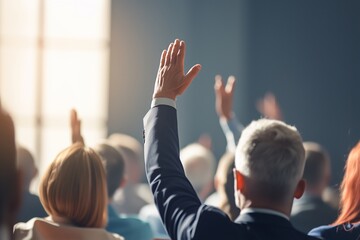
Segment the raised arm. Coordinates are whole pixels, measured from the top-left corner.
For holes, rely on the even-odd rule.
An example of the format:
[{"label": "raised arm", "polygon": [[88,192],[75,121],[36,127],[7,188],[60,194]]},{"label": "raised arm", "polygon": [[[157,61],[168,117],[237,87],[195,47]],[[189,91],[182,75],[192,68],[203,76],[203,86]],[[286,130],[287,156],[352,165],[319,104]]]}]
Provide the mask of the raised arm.
[{"label": "raised arm", "polygon": [[220,124],[226,138],[227,142],[227,147],[228,151],[235,152],[236,146],[241,134],[243,129],[243,125],[239,123],[233,111],[233,98],[235,87],[235,77],[231,75],[228,79],[226,86],[224,84],[221,76],[217,75],[215,78],[215,83],[214,87],[216,100],[215,101],[215,108],[220,121]]},{"label": "raised arm", "polygon": [[279,120],[283,120],[282,112],[277,100],[274,94],[270,92],[268,93],[266,93],[264,97],[258,100],[256,105],[257,109],[263,116],[268,118],[271,119]]},{"label": "raised arm", "polygon": [[228,219],[226,215],[208,206],[202,205],[195,191],[186,177],[179,156],[179,144],[177,124],[177,113],[172,102],[179,95],[185,91],[200,70],[200,65],[193,66],[187,74],[184,74],[185,43],[181,41],[177,40],[168,47],[168,50],[163,51],[155,84],[152,107],[144,118],[145,166],[147,176],[159,213],[171,239],[210,239],[201,235],[202,234],[211,232],[217,221],[210,221],[211,224],[201,224],[203,218],[210,219],[215,217],[208,217],[216,211],[215,218]]},{"label": "raised arm", "polygon": [[71,133],[72,143],[76,143],[79,142],[85,145],[83,137],[81,133],[81,121],[78,117],[77,112],[75,109],[72,109],[70,115],[70,119]]}]

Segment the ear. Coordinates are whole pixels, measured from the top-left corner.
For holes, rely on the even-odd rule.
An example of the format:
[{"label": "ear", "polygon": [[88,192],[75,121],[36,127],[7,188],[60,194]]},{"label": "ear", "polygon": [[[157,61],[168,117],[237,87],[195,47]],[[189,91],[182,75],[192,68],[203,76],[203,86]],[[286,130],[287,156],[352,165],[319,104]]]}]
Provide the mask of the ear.
[{"label": "ear", "polygon": [[294,195],[295,198],[297,199],[301,198],[301,197],[303,194],[305,190],[306,186],[306,181],[303,179],[301,179],[298,183],[295,190]]},{"label": "ear", "polygon": [[241,171],[239,171],[234,168],[233,170],[235,185],[235,190],[238,191],[242,191],[244,188],[244,176],[239,172]]}]

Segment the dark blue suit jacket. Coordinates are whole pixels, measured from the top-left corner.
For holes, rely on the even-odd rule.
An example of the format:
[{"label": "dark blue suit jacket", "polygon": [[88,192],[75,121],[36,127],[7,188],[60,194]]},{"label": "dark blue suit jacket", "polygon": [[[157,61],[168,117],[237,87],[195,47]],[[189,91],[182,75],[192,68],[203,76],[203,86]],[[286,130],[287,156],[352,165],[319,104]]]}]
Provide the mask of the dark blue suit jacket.
[{"label": "dark blue suit jacket", "polygon": [[301,198],[294,201],[290,220],[294,227],[299,230],[306,233],[312,229],[316,227],[324,225],[329,224],[335,221],[337,217],[337,211],[325,203],[320,197],[312,196],[307,193],[305,193]]},{"label": "dark blue suit jacket", "polygon": [[360,238],[360,224],[355,224],[355,225],[348,223],[350,224],[346,224],[335,226],[322,226],[314,229],[309,232],[309,235],[319,237],[322,239],[327,240],[359,240]]},{"label": "dark blue suit jacket", "polygon": [[316,239],[294,229],[289,221],[281,217],[273,215],[261,213],[253,213],[243,214],[233,223],[226,214],[219,209],[202,204],[192,186],[186,177],[181,163],[179,157],[179,146],[176,109],[172,107],[164,105],[160,105],[151,109],[144,118],[145,161],[147,177],[154,195],[155,202],[171,239],[189,239],[212,240],[232,239],[243,240],[243,239],[290,240]]}]

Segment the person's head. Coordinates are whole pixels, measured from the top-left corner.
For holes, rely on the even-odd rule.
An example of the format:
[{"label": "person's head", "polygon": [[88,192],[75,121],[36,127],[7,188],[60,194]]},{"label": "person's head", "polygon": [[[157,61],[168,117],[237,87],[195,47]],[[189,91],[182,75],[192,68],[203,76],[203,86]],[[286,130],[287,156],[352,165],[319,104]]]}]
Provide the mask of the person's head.
[{"label": "person's head", "polygon": [[20,204],[21,180],[20,171],[17,170],[16,161],[16,153],[15,140],[14,125],[12,120],[10,116],[2,110],[0,105],[0,175],[0,227],[8,227],[9,231],[12,229],[18,208]]},{"label": "person's head", "polygon": [[301,137],[296,128],[277,120],[262,119],[254,121],[248,126],[243,131],[236,150],[236,157],[235,161],[236,165],[235,175],[236,195],[237,204],[242,209],[250,206],[268,208],[280,211],[286,214],[290,214],[293,198],[295,197],[299,198],[303,193],[305,187],[305,183],[302,178],[304,167],[304,149]]},{"label": "person's head", "polygon": [[236,205],[234,194],[234,179],[233,170],[235,166],[235,154],[231,152],[227,152],[220,158],[215,177],[215,185],[219,198],[219,208],[225,212],[233,220],[237,219],[235,218],[240,214],[240,209]]},{"label": "person's head", "polygon": [[183,148],[180,152],[180,158],[186,175],[201,199],[203,199],[208,195],[211,190],[212,186],[212,181],[214,176],[215,162],[215,158],[212,152],[200,144],[194,143]]},{"label": "person's head", "polygon": [[29,191],[29,189],[31,182],[35,176],[36,176],[38,171],[37,170],[33,156],[26,148],[18,144],[16,149],[17,155],[17,160],[18,166],[21,171],[23,175],[22,183],[23,185],[23,190],[25,191]]},{"label": "person's head", "polygon": [[306,191],[314,195],[321,197],[324,190],[327,187],[330,176],[331,171],[330,166],[330,159],[328,154],[324,148],[318,144],[314,142],[304,142],[305,154],[305,166],[303,175],[303,179],[306,180]]},{"label": "person's head", "polygon": [[348,156],[345,167],[345,173],[341,184],[340,191],[341,195],[340,206],[340,213],[337,219],[334,223],[334,225],[338,225],[346,223],[359,223],[360,221],[360,168],[360,142],[358,142],[356,146],[352,148]]},{"label": "person's head", "polygon": [[80,143],[76,143],[59,153],[46,171],[41,181],[39,190],[41,202],[47,213],[55,219],[60,218],[65,219],[75,226],[82,227],[100,228],[105,226],[107,221],[107,193],[105,172],[100,158],[96,152],[90,148],[85,147]]},{"label": "person's head", "polygon": [[139,141],[132,137],[125,134],[115,133],[110,135],[108,139],[111,145],[117,148],[123,154],[125,162],[126,162],[125,167],[125,173],[127,180],[129,184],[136,184],[140,182],[144,174],[143,148]]},{"label": "person's head", "polygon": [[96,152],[100,155],[106,174],[108,194],[109,199],[111,199],[117,189],[124,184],[124,174],[125,164],[124,159],[121,152],[111,145],[105,142],[98,144],[94,147]]}]

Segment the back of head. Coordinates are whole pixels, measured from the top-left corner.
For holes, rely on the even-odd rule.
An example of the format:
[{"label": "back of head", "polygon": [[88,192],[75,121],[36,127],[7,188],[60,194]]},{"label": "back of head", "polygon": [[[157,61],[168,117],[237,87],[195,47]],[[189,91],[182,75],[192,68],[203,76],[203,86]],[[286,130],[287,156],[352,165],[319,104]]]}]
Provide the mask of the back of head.
[{"label": "back of head", "polygon": [[66,219],[76,226],[81,227],[93,227],[95,228],[104,227],[107,221],[107,196],[105,172],[100,158],[95,151],[89,148],[85,147],[80,143],[75,143],[58,154],[45,173],[40,184],[40,199],[45,209],[49,215]]},{"label": "back of head", "polygon": [[293,192],[302,176],[304,167],[304,150],[301,137],[296,128],[288,125],[280,121],[265,119],[254,121],[248,126],[244,130],[239,141],[236,152],[236,169],[256,187],[251,189],[252,193],[257,196],[272,202],[277,202],[286,201],[291,198],[292,199]]},{"label": "back of head", "polygon": [[105,142],[103,143],[97,144],[94,148],[97,153],[99,154],[102,160],[106,173],[107,184],[108,194],[109,198],[111,198],[115,192],[117,188],[119,188],[120,184],[124,177],[124,172],[125,164],[123,156],[121,152],[111,145]]},{"label": "back of head", "polygon": [[352,148],[347,159],[345,167],[345,172],[341,186],[340,190],[341,194],[340,207],[340,213],[337,219],[334,224],[337,225],[347,223],[359,223],[360,221],[360,168],[360,142],[358,142],[356,146]]},{"label": "back of head", "polygon": [[25,191],[29,191],[29,187],[32,180],[35,176],[37,174],[37,170],[34,159],[32,155],[29,150],[22,146],[18,145],[17,146],[16,150],[17,154],[17,161],[19,169],[22,171],[23,177],[23,190]]},{"label": "back of head", "polygon": [[123,153],[124,158],[126,162],[126,168],[125,172],[127,175],[129,183],[139,183],[144,173],[143,149],[143,147],[138,140],[130,136],[125,134],[116,133],[111,135],[110,135],[108,139],[110,144],[116,148]]},{"label": "back of head", "polygon": [[320,184],[322,185],[319,190],[319,196],[325,187],[328,180],[330,176],[330,161],[329,156],[325,149],[320,145],[314,142],[304,142],[305,156],[305,166],[304,170],[303,177],[306,181],[307,185],[307,189],[312,190],[312,189],[316,190]]},{"label": "back of head", "polygon": [[215,158],[212,152],[200,144],[194,143],[187,146],[180,151],[180,158],[186,175],[193,186],[198,193],[199,194],[204,188],[204,187],[208,186],[209,182],[212,182],[214,176],[215,162]]},{"label": "back of head", "polygon": [[19,191],[20,186],[18,180],[18,174],[16,166],[16,153],[15,142],[14,125],[10,116],[2,110],[0,105],[0,173],[0,226],[6,224],[11,227],[19,204]]}]

